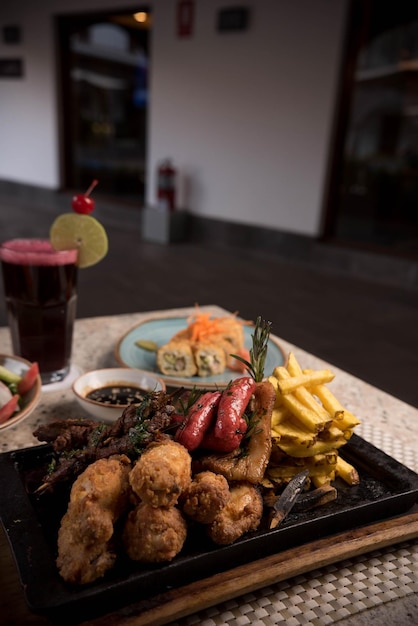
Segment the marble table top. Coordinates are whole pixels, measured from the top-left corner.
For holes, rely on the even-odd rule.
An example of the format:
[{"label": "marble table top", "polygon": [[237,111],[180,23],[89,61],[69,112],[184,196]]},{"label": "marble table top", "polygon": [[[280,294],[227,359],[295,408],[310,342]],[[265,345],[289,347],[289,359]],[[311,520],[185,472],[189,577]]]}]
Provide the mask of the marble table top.
[{"label": "marble table top", "polygon": [[[80,319],[76,321],[73,342],[73,367],[68,380],[58,384],[43,386],[41,400],[37,408],[28,419],[16,426],[2,431],[0,437],[0,452],[39,444],[32,434],[40,422],[51,420],[87,416],[77,403],[71,388],[72,379],[78,372],[99,368],[118,366],[115,354],[115,347],[120,338],[132,328],[144,320],[150,318],[172,317],[188,315],[193,312],[193,307],[171,310],[157,311]],[[320,359],[279,337],[277,338],[285,354],[292,351],[303,368],[330,368],[335,374],[335,379],[328,385],[340,402],[360,419],[361,427],[357,432],[362,435],[361,428],[379,428],[388,437],[395,439],[400,444],[418,450],[418,409],[415,408]],[[12,352],[8,327],[2,327],[0,331],[0,353],[10,354]],[[203,310],[225,315],[224,310],[214,305],[200,308]]]}]

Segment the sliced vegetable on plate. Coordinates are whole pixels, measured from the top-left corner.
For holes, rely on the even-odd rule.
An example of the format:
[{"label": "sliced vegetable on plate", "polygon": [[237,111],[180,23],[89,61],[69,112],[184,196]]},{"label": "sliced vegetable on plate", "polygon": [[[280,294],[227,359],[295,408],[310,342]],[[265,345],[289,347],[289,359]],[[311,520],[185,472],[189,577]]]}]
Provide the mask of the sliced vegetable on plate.
[{"label": "sliced vegetable on plate", "polygon": [[4,355],[0,355],[0,428],[4,428],[15,424],[22,419],[30,414],[37,404],[40,395],[41,385],[38,362],[31,363],[19,357]]},{"label": "sliced vegetable on plate", "polygon": [[18,409],[19,397],[18,393],[13,395],[8,386],[4,383],[0,381],[0,424],[8,420],[15,412]]},{"label": "sliced vegetable on plate", "polygon": [[22,376],[17,385],[17,389],[18,393],[22,396],[28,392],[32,388],[35,383],[36,379],[39,375],[39,367],[37,362],[33,362],[29,368]]}]

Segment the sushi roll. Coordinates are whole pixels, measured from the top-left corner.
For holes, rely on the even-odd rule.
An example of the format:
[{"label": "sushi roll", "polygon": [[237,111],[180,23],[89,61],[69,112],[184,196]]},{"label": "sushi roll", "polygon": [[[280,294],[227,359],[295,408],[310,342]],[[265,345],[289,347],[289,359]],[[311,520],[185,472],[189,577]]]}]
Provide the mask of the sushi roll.
[{"label": "sushi roll", "polygon": [[197,369],[198,376],[205,377],[220,374],[224,372],[226,367],[226,359],[225,352],[222,345],[211,342],[197,342],[193,347],[193,353]]},{"label": "sushi roll", "polygon": [[190,342],[178,340],[176,341],[172,341],[159,348],[157,352],[157,365],[161,373],[171,376],[190,377],[194,376],[196,374],[197,370]]},{"label": "sushi roll", "polygon": [[241,355],[244,347],[244,332],[241,326],[236,326],[236,327],[228,329],[228,331],[217,337],[217,344],[222,347],[225,355],[226,367],[234,366],[235,359],[232,355]]},{"label": "sushi roll", "polygon": [[239,352],[244,346],[244,331],[242,326],[238,324],[231,324],[229,328],[219,335],[218,339],[224,343],[224,349],[228,351],[228,353],[235,352]]}]

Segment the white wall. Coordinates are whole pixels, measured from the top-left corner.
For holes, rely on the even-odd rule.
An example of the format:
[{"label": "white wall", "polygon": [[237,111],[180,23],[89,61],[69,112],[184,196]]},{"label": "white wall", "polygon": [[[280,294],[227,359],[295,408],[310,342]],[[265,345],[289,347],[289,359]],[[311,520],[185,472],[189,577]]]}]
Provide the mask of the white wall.
[{"label": "white wall", "polygon": [[[334,108],[347,0],[246,0],[252,11],[250,29],[244,33],[220,34],[215,29],[217,9],[241,3],[236,0],[196,0],[196,16],[193,38],[177,39],[175,25],[176,0],[153,0],[154,24],[152,35],[151,78],[148,171],[148,202],[154,202],[154,175],[157,162],[168,155],[173,158],[181,174],[180,203],[198,215],[275,228],[280,230],[315,236],[319,233],[326,166]],[[75,12],[95,8],[126,8],[130,3],[101,0],[15,0],[0,8],[0,24],[17,23],[22,26],[24,38],[21,47],[0,45],[0,57],[23,55],[27,73],[23,80],[0,80],[0,178],[59,189],[59,140],[52,14]]]}]

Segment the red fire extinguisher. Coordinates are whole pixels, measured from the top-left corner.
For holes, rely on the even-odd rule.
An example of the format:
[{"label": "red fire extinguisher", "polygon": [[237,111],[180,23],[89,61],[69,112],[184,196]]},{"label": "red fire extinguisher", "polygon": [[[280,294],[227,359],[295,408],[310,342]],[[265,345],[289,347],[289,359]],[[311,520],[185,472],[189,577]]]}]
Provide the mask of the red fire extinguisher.
[{"label": "red fire extinguisher", "polygon": [[157,198],[158,206],[166,210],[173,211],[175,210],[176,200],[176,180],[177,172],[169,159],[166,159],[160,163],[157,170]]}]

